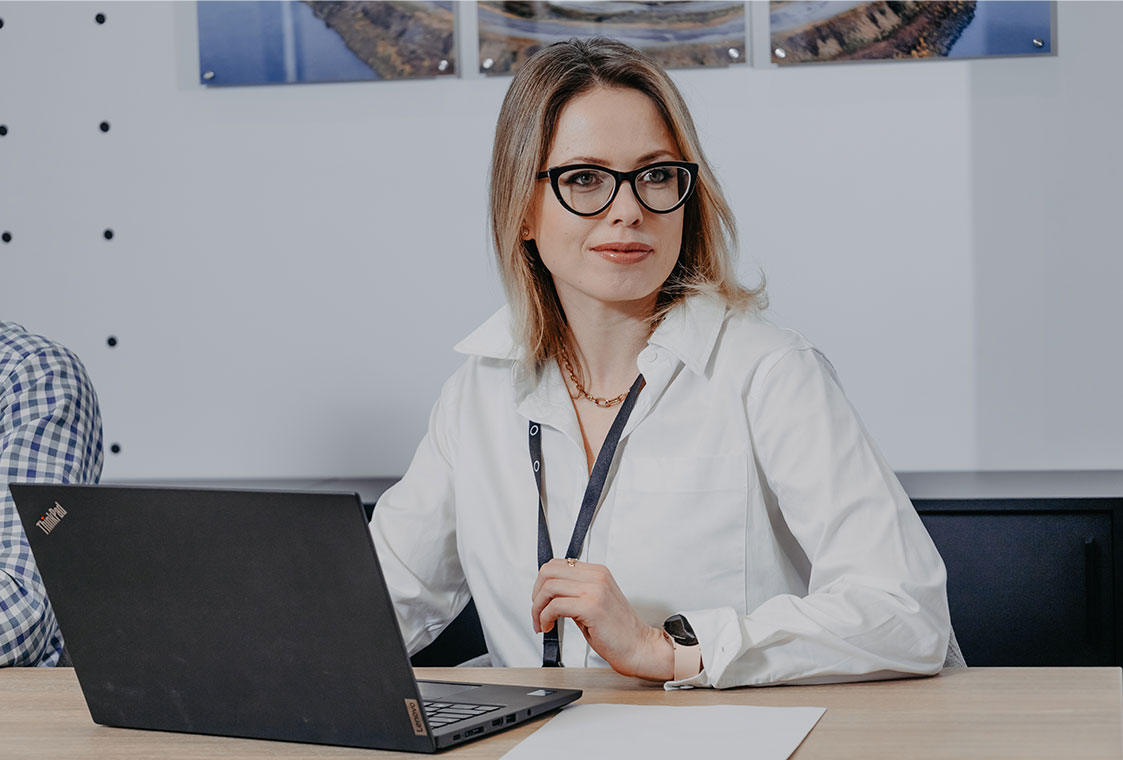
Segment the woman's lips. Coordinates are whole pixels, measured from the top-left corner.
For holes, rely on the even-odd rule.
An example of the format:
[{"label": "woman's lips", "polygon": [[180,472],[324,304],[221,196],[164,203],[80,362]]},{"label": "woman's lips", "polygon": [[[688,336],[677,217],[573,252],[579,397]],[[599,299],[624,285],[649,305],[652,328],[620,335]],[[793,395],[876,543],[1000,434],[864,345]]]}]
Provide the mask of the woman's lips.
[{"label": "woman's lips", "polygon": [[643,260],[653,253],[653,249],[649,246],[636,243],[613,242],[596,246],[591,249],[602,257],[617,263],[633,263]]}]

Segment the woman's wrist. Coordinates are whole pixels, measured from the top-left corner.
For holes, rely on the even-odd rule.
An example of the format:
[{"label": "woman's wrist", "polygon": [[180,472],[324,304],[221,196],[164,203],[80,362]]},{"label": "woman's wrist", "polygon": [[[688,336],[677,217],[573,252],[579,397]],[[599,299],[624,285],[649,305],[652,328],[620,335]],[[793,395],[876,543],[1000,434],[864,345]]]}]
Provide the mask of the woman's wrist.
[{"label": "woman's wrist", "polygon": [[646,631],[647,643],[646,649],[648,654],[644,659],[645,666],[642,671],[635,674],[636,676],[647,680],[663,682],[672,680],[674,675],[674,650],[671,642],[662,629],[648,626]]}]

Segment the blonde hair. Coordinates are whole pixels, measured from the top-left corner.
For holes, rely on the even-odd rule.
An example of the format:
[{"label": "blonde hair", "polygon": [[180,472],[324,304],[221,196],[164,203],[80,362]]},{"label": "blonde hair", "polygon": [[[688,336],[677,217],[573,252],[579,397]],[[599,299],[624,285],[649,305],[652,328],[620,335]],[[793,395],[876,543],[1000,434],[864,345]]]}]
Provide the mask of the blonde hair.
[{"label": "blonde hair", "polygon": [[737,247],[734,217],[703,154],[692,119],[681,94],[663,69],[643,52],[621,42],[603,38],[554,42],[523,63],[508,89],[498,118],[490,174],[490,219],[500,273],[527,357],[540,364],[558,356],[566,338],[566,320],[551,278],[533,242],[523,241],[522,226],[530,211],[536,186],[536,177],[549,151],[561,112],[571,99],[600,86],[636,89],[650,97],[662,115],[683,160],[699,164],[697,186],[684,208],[682,248],[676,265],[658,295],[656,309],[650,320],[652,328],[685,297],[702,291],[718,295],[732,308],[765,307],[764,287],[752,291],[737,284],[732,260]]}]

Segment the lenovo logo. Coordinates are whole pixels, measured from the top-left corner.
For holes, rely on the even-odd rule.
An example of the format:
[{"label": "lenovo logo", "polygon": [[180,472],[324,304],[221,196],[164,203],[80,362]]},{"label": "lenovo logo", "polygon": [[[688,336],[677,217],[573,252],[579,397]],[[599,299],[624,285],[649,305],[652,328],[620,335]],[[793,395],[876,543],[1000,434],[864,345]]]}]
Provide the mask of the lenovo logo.
[{"label": "lenovo logo", "polygon": [[417,700],[413,699],[404,699],[408,711],[415,735],[423,736],[427,735],[424,719]]},{"label": "lenovo logo", "polygon": [[66,510],[56,501],[54,506],[47,510],[46,514],[39,519],[36,524],[45,534],[49,534],[61,521],[67,514]]}]

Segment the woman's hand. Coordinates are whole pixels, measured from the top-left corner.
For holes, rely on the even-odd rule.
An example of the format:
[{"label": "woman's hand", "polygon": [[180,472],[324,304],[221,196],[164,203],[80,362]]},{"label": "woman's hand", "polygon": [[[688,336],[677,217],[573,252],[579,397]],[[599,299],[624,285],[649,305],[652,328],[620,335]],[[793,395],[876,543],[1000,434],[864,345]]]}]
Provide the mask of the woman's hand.
[{"label": "woman's hand", "polygon": [[674,670],[673,648],[660,630],[644,623],[623,595],[606,566],[580,562],[571,567],[565,559],[554,559],[542,566],[532,592],[532,621],[536,633],[551,630],[559,617],[568,617],[573,619],[592,648],[618,672],[625,675],[660,681],[672,679]]}]

